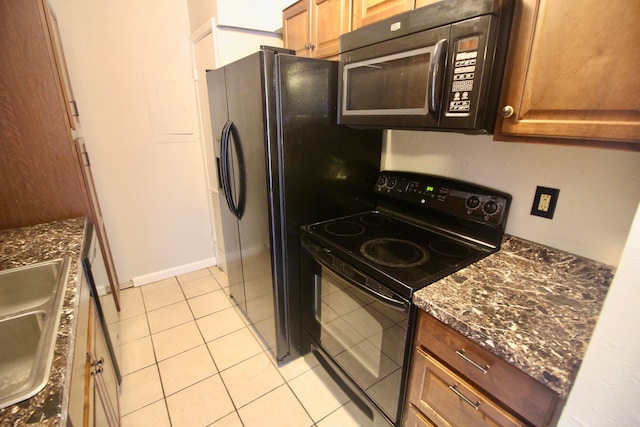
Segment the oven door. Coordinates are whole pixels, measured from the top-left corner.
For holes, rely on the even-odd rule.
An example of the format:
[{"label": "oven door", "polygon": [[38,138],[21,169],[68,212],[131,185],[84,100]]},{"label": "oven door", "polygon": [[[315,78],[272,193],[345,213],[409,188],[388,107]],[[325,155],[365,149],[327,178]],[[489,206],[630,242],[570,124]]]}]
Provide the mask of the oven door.
[{"label": "oven door", "polygon": [[410,306],[409,302],[395,295],[382,285],[346,264],[338,258],[318,246],[303,239],[305,255],[302,267],[302,278],[303,327],[315,346],[319,347],[324,355],[330,357],[331,365],[335,365],[395,424],[399,419],[407,365],[405,358],[407,347],[410,343],[410,337],[408,333]]}]

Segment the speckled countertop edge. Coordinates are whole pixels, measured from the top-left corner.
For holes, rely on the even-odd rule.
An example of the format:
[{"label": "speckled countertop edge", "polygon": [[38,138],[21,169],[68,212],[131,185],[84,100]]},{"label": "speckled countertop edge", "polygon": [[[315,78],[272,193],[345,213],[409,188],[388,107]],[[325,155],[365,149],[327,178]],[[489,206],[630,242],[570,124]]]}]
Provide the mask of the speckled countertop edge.
[{"label": "speckled countertop edge", "polygon": [[0,230],[0,270],[4,270],[40,262],[66,257],[71,259],[60,320],[49,379],[43,390],[29,399],[0,410],[0,426],[36,425],[41,426],[55,426],[66,425],[66,415],[70,375],[70,365],[73,354],[74,333],[77,320],[77,297],[78,276],[81,265],[81,254],[86,222],[83,217],[27,227],[4,230]]},{"label": "speckled countertop edge", "polygon": [[565,400],[574,382],[614,273],[612,267],[555,249],[505,234],[501,250],[415,293],[413,299],[416,305],[441,321],[557,392]]}]

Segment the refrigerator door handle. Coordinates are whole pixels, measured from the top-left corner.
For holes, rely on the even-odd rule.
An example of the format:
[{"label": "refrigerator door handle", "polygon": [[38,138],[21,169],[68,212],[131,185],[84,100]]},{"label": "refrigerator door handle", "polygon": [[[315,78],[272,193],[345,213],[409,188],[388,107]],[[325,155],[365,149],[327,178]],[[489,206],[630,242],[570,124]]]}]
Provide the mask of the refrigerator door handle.
[{"label": "refrigerator door handle", "polygon": [[239,220],[242,218],[242,214],[239,208],[235,203],[233,199],[233,195],[231,191],[231,180],[229,162],[229,146],[232,136],[237,137],[237,132],[233,123],[231,120],[227,120],[223,128],[221,138],[221,154],[222,184],[225,195],[225,199],[232,214]]}]

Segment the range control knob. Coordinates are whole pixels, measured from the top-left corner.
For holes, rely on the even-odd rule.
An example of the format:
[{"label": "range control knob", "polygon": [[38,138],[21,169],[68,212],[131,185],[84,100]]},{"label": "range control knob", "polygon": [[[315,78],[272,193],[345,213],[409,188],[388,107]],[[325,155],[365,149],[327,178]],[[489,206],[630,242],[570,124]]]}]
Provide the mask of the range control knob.
[{"label": "range control knob", "polygon": [[470,209],[474,209],[478,207],[480,205],[480,201],[478,197],[476,196],[472,196],[466,199],[466,206]]},{"label": "range control knob", "polygon": [[483,207],[483,211],[488,215],[492,215],[496,213],[498,209],[498,207],[497,203],[493,201],[488,201],[490,202],[485,203]]},{"label": "range control knob", "polygon": [[390,177],[388,180],[387,185],[392,188],[396,185],[396,181],[397,182],[395,177]]},{"label": "range control knob", "polygon": [[378,180],[378,186],[384,186],[386,180],[385,176],[380,176]]}]

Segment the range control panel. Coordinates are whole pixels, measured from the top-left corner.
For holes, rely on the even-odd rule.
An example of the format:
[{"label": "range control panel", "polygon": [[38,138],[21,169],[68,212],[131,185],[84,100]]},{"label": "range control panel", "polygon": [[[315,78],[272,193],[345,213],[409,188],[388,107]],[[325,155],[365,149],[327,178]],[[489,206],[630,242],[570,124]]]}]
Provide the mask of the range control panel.
[{"label": "range control panel", "polygon": [[466,182],[438,176],[400,172],[383,171],[379,175],[375,190],[377,194],[398,200],[408,204],[434,210],[447,215],[468,219],[496,227],[502,224],[506,219],[511,199],[510,195],[496,190]]}]

